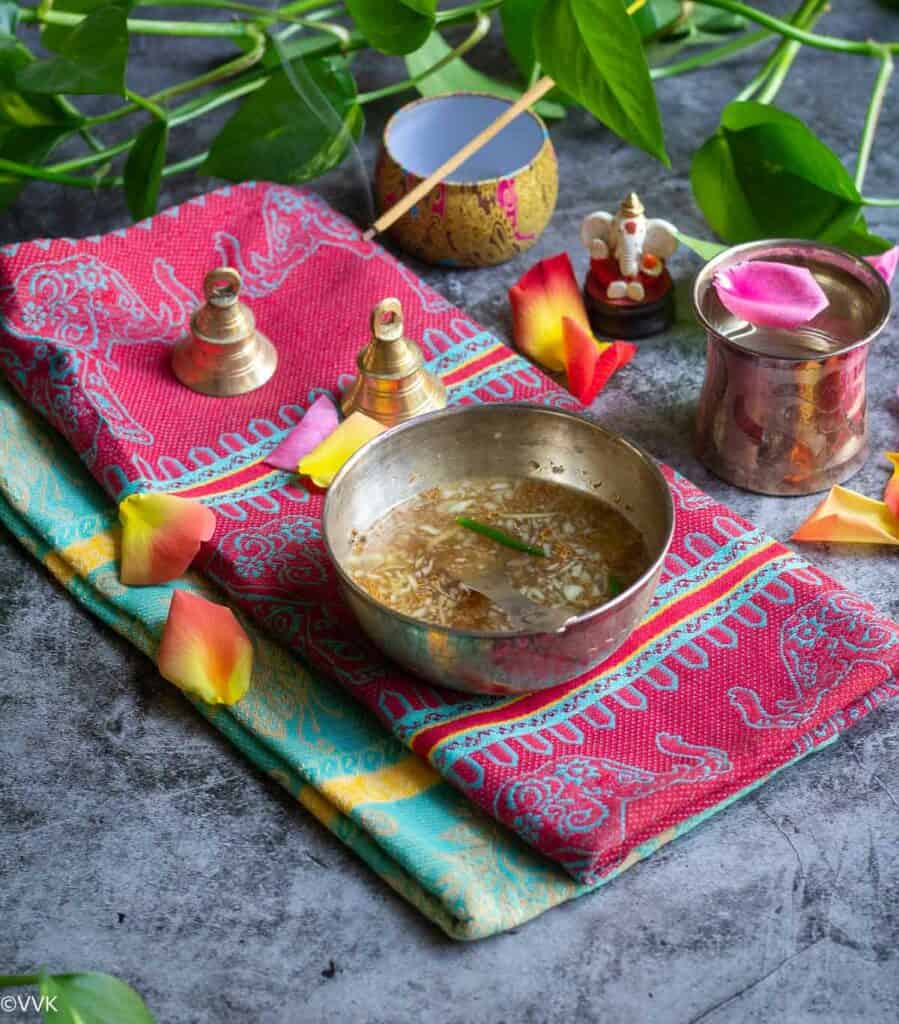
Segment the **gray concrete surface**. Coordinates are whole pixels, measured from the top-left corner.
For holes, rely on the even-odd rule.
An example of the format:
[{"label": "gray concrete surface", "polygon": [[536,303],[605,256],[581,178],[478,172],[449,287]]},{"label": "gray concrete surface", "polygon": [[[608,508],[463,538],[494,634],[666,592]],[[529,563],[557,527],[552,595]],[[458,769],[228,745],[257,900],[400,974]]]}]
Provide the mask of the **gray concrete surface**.
[{"label": "gray concrete surface", "polygon": [[[879,1024],[899,1020],[899,702],[883,707],[835,746],[781,777],[595,895],[558,909],[511,934],[467,947],[448,942],[274,786],[250,769],[158,676],[151,665],[75,606],[8,536],[1,536],[0,558],[0,972],[40,965],[108,970],[132,981],[164,1024],[268,1024],[281,1021],[413,1024],[426,1016],[447,1024],[541,1022],[865,1022]],[[661,87],[674,171],[666,172],[577,113],[552,129],[561,162],[561,196],[552,225],[533,253],[489,272],[423,271],[429,281],[487,325],[507,332],[506,289],[534,259],[568,247],[583,268],[575,233],[583,213],[636,187],[649,208],[696,234],[706,234],[686,181],[690,153],[714,126],[721,105],[746,82],[757,62],[750,58]],[[703,347],[698,335],[680,330],[646,345],[600,400],[603,421],[637,440],[783,540],[808,512],[815,499],[774,500],[739,493],[708,477],[689,451],[692,411],[702,377]],[[803,52],[781,95],[781,105],[805,117],[839,154],[851,162],[874,69],[862,59]],[[104,231],[128,221],[120,199],[34,187],[0,223],[0,240]],[[810,549],[814,561],[894,615],[899,614],[898,564],[893,551]],[[893,324],[872,353],[871,402],[874,453],[899,447],[899,323]],[[134,46],[130,84],[148,93],[192,65],[201,70],[212,50],[142,38]],[[887,102],[866,188],[870,194],[899,194],[899,103],[895,86]],[[834,34],[899,38],[899,17],[869,1],[842,5],[821,24]],[[343,170],[322,183],[325,195],[347,212],[365,211],[358,181]],[[175,203],[209,186],[197,178],[167,181],[161,203]],[[875,455],[853,486],[879,496],[886,469]],[[398,62],[359,63],[363,89],[400,70]],[[392,104],[372,108],[362,152],[370,163],[376,135]],[[173,134],[173,158],[192,154],[205,134],[182,128]],[[873,228],[899,237],[899,211],[870,211]],[[494,70],[504,60],[489,44],[480,59]],[[687,279],[696,262],[681,254],[675,273]]]}]

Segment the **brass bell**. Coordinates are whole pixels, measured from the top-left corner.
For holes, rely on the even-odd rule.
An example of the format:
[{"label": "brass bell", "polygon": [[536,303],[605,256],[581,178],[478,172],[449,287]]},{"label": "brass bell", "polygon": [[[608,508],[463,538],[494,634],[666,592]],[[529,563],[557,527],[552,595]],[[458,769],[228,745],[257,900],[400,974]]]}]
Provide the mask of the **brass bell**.
[{"label": "brass bell", "polygon": [[404,337],[402,306],[397,298],[386,298],[375,306],[371,318],[371,340],[358,356],[358,376],[342,400],[341,409],[346,416],[357,410],[389,427],[422,413],[444,408],[447,402],[445,386],[425,369],[422,354],[415,343]]},{"label": "brass bell", "polygon": [[191,317],[189,334],[178,341],[174,348],[172,366],[178,380],[194,391],[213,396],[233,396],[257,389],[269,380],[277,367],[277,353],[271,341],[255,328],[255,319],[250,309],[239,300],[241,278],[237,271],[228,267],[220,267],[206,274],[203,286],[206,301]]}]

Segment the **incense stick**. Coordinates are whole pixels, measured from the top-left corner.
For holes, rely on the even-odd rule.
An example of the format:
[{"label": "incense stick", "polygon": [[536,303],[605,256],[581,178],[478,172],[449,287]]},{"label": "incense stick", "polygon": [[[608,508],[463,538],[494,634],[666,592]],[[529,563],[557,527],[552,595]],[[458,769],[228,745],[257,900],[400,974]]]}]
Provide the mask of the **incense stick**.
[{"label": "incense stick", "polygon": [[497,118],[395,204],[377,218],[362,237],[368,242],[377,234],[386,230],[450,174],[497,135],[502,129],[546,95],[556,85],[551,77],[545,76],[539,80]]}]

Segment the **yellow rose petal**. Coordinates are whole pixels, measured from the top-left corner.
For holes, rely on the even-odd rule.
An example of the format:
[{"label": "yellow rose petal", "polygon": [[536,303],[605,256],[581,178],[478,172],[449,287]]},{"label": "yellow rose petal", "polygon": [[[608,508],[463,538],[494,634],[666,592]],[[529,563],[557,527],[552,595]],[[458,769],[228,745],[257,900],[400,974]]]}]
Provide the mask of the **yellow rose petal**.
[{"label": "yellow rose petal", "polygon": [[353,413],[336,428],[332,433],[307,455],[302,458],[298,466],[298,473],[310,477],[318,487],[327,487],[347,460],[366,443],[386,429],[382,424],[358,411]]},{"label": "yellow rose petal", "polygon": [[899,519],[893,516],[886,504],[839,486],[834,486],[826,498],[803,524],[793,533],[792,539],[798,541],[822,541],[848,543],[875,543],[899,546]]}]

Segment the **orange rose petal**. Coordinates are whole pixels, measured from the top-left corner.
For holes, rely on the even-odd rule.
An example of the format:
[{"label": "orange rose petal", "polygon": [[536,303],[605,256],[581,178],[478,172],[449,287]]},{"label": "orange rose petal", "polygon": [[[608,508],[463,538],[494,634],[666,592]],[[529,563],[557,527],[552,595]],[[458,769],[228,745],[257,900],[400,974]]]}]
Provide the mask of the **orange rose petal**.
[{"label": "orange rose petal", "polygon": [[135,493],[125,498],[119,505],[119,516],[122,527],[122,547],[119,579],[126,585],[151,585],[171,581],[184,573],[196,555],[202,542],[209,540],[214,533],[216,520],[213,511],[198,502],[162,493]]},{"label": "orange rose petal", "polygon": [[353,413],[299,462],[298,473],[308,476],[320,487],[327,487],[347,460],[366,443],[386,429],[382,424],[358,411]]},{"label": "orange rose petal", "polygon": [[899,521],[899,453],[886,453],[885,457],[893,465],[893,473],[885,488],[884,497],[884,501],[893,516]]},{"label": "orange rose petal", "polygon": [[899,519],[893,516],[886,504],[839,486],[834,486],[825,499],[805,522],[793,534],[792,539],[798,541],[823,541],[847,543],[873,543],[895,545],[899,546]]},{"label": "orange rose petal", "polygon": [[568,255],[563,253],[537,263],[525,273],[509,292],[513,318],[513,336],[520,350],[550,371],[562,371],[566,367],[563,330],[563,320],[566,316],[589,332],[589,324],[582,296]]},{"label": "orange rose petal", "polygon": [[636,353],[638,347],[633,343],[621,341],[597,342],[600,352],[594,383],[597,393],[601,392],[607,382],[616,371],[630,362]]},{"label": "orange rose petal", "polygon": [[632,359],[637,346],[624,342],[598,342],[587,328],[565,316],[563,320],[563,338],[568,388],[583,405],[590,405],[615,371]]},{"label": "orange rose petal", "polygon": [[229,608],[209,601],[197,595],[178,589],[173,594],[157,657],[157,665],[162,676],[184,691],[210,704],[232,704],[240,700],[249,689],[253,660],[252,645],[245,631]]}]

